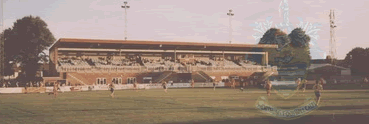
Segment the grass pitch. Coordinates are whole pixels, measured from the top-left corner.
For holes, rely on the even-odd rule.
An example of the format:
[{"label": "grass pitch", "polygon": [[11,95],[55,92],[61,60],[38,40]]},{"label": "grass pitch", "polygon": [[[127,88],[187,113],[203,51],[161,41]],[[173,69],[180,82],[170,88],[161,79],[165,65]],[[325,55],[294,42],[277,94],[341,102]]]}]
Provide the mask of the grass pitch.
[{"label": "grass pitch", "polygon": [[[332,90],[327,90],[322,93],[321,103],[319,109],[304,117],[288,121],[282,120],[267,116],[259,111],[254,107],[256,101],[259,96],[266,95],[265,90],[254,89],[246,90],[242,92],[238,89],[233,89],[219,88],[214,91],[210,88],[192,88],[188,89],[169,89],[167,94],[161,89],[139,90],[140,91],[126,90],[115,91],[115,98],[110,98],[110,91],[71,92],[59,93],[58,97],[54,99],[52,95],[44,94],[0,94],[0,124],[33,123],[134,123],[226,123],[303,123],[325,123],[366,123],[369,118],[369,90],[336,91]],[[305,96],[314,95],[312,91],[310,90],[304,93],[299,93],[288,99],[282,99],[274,93],[268,98],[269,102],[275,106],[288,109],[296,107],[304,102]]]}]

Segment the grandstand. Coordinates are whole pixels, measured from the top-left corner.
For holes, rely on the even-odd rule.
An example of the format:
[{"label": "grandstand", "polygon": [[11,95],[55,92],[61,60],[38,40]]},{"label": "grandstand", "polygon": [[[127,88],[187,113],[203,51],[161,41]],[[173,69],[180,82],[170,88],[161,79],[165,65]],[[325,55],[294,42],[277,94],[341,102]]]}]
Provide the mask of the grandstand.
[{"label": "grandstand", "polygon": [[[173,83],[186,82],[193,79],[197,82],[210,82],[214,80],[223,80],[233,77],[246,77],[251,75],[256,72],[277,72],[277,68],[268,66],[268,52],[255,52],[258,51],[264,51],[267,49],[276,49],[277,45],[231,44],[207,43],[177,42],[124,40],[108,40],[82,39],[60,38],[50,49],[50,69],[51,73],[72,84],[93,85],[103,85],[113,82],[117,84],[130,84],[135,82],[142,83],[159,83],[162,81],[173,81]],[[252,56],[247,55],[257,55],[261,56],[261,63],[254,62]]]}]

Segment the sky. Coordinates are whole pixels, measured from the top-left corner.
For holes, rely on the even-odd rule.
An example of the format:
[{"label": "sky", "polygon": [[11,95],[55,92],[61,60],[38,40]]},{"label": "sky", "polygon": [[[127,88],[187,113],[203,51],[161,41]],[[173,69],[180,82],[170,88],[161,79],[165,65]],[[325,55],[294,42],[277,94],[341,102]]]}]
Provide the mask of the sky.
[{"label": "sky", "polygon": [[[231,8],[234,14],[232,18],[232,43],[241,44],[257,44],[253,36],[256,32],[250,24],[257,22],[264,22],[268,16],[272,16],[273,26],[278,23],[283,22],[283,16],[280,16],[279,9],[279,5],[282,0],[229,0],[225,1],[213,0],[128,0],[129,9],[127,9],[127,34],[129,40],[179,41],[184,42],[198,42],[229,43],[229,17],[226,15]],[[29,15],[41,17],[47,24],[56,39],[63,38],[109,39],[121,40],[124,39],[125,21],[124,15],[125,11],[122,7],[124,0],[4,0],[4,6],[3,10],[4,28],[12,27],[15,21]],[[369,1],[365,0],[346,1],[328,0],[313,0],[309,1],[299,0],[288,0],[289,8],[289,19],[291,23],[295,25],[301,23],[296,17],[300,17],[307,22],[316,22],[321,24],[320,31],[318,31],[319,38],[314,45],[322,50],[322,53],[329,54],[329,41],[330,37],[329,16],[329,9],[336,9],[336,50],[338,59],[343,59],[349,51],[356,47],[369,47],[369,43],[365,39],[366,33],[362,30],[369,27],[367,23],[369,8]],[[321,59],[326,57],[319,53],[319,55],[312,55],[314,59]]]}]

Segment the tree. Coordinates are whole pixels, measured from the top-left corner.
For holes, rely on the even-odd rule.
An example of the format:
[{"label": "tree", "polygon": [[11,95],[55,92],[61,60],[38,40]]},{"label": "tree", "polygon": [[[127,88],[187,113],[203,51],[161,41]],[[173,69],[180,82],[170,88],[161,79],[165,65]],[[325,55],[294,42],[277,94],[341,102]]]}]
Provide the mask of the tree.
[{"label": "tree", "polygon": [[[284,60],[284,56],[285,57],[290,54],[286,54],[286,53],[290,53],[282,48],[286,47],[290,42],[290,40],[287,35],[287,34],[280,30],[281,29],[272,28],[267,31],[266,32],[261,39],[260,38],[259,44],[274,44],[278,45],[278,49],[271,49],[263,50],[263,51],[268,52],[268,58],[269,62],[268,63],[272,65],[279,65],[284,62],[278,60]],[[262,56],[258,55],[252,55],[254,56],[258,59],[255,60],[260,60]],[[261,53],[262,50],[260,50]]]},{"label": "tree", "polygon": [[331,63],[332,61],[332,59],[330,55],[327,55],[325,60],[327,63]]},{"label": "tree", "polygon": [[[2,60],[0,61],[3,61],[4,65],[4,76],[14,75],[12,74],[14,74],[14,70],[13,68],[14,64],[10,62],[12,62],[11,56],[9,50],[11,50],[11,48],[7,47],[8,48],[2,47],[0,48],[3,49],[4,49],[4,61]],[[3,43],[2,45],[6,46],[8,45],[4,42],[2,41],[6,38],[5,37],[9,35],[11,30],[10,29],[6,29],[5,31],[0,34],[0,39],[1,43]]]},{"label": "tree", "polygon": [[304,32],[301,28],[297,28],[293,30],[288,36],[291,40],[291,45],[294,47],[300,47],[300,48],[309,46],[310,38],[309,36],[305,34],[305,30]]},{"label": "tree", "polygon": [[328,63],[334,65],[338,64],[337,63],[337,59],[332,58],[329,54],[327,57],[326,55],[326,61],[325,59],[326,63]]},{"label": "tree", "polygon": [[273,28],[270,29],[265,33],[261,39],[260,38],[259,44],[277,44],[279,49],[276,49],[279,51],[285,46],[289,44],[290,42],[289,38],[288,37],[284,32],[279,29]]},{"label": "tree", "polygon": [[[279,29],[273,28],[271,28],[264,34],[259,43],[260,44],[276,44],[278,45],[278,49],[274,50],[274,49],[263,50],[269,53],[269,58],[268,56],[269,62],[270,64],[280,66],[298,66],[302,68],[308,68],[310,65],[310,61],[311,59],[309,46],[310,38],[301,28],[297,28],[295,29],[288,35],[283,32]],[[303,76],[306,77],[306,74]]]},{"label": "tree", "polygon": [[291,62],[294,63],[304,63],[308,65],[310,65],[310,61],[311,59],[309,45],[310,41],[310,37],[304,33],[306,32],[304,31],[300,28],[296,28],[288,35],[291,40],[290,46],[291,45],[294,49],[294,61]]},{"label": "tree", "polygon": [[301,29],[302,28],[297,28],[295,29],[288,35],[283,32],[279,29],[273,28],[271,28],[264,34],[259,43],[260,44],[277,44],[279,49],[275,50],[263,50],[269,53],[269,63],[273,65],[278,65],[280,66],[288,64],[299,63],[304,63],[308,65],[310,65],[310,61],[311,59],[309,47],[310,37],[304,33],[306,32]]},{"label": "tree", "polygon": [[355,47],[357,48],[353,48],[346,56],[344,60],[345,64],[349,65],[351,67],[351,71],[353,75],[364,75],[369,73],[369,69],[367,65],[367,64],[369,61],[369,48],[366,48],[366,49],[359,47]]},{"label": "tree", "polygon": [[47,49],[55,40],[53,35],[47,27],[47,24],[39,17],[28,16],[18,19],[14,24],[12,28],[7,30],[5,37],[5,41],[6,49],[5,49],[7,57],[9,57],[9,61],[15,61],[15,63],[20,63],[21,65],[22,72],[24,72],[26,80],[33,80],[39,67],[38,64],[39,61],[47,61],[47,56],[43,51]]}]

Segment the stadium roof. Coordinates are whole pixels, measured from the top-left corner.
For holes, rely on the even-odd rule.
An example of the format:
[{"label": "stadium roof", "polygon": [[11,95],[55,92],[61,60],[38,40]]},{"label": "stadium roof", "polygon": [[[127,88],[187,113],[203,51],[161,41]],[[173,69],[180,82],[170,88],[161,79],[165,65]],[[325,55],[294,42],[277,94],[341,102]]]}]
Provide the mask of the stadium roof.
[{"label": "stadium roof", "polygon": [[129,45],[133,47],[135,45],[156,46],[166,46],[169,48],[167,49],[178,47],[195,47],[204,48],[208,47],[213,48],[241,49],[248,48],[270,48],[274,49],[278,47],[277,45],[257,44],[235,44],[215,43],[211,43],[189,42],[167,41],[160,41],[138,40],[114,40],[92,39],[86,39],[66,38],[61,38],[54,44],[53,45],[50,49],[54,49],[56,46],[60,48],[75,47],[89,48],[98,46],[103,45],[110,48],[114,48],[118,47],[125,45]]}]

